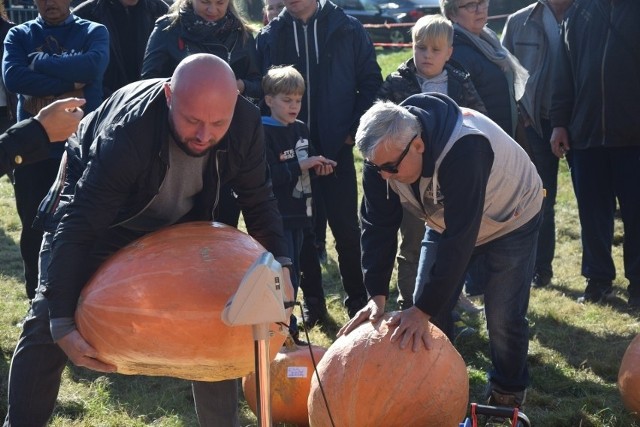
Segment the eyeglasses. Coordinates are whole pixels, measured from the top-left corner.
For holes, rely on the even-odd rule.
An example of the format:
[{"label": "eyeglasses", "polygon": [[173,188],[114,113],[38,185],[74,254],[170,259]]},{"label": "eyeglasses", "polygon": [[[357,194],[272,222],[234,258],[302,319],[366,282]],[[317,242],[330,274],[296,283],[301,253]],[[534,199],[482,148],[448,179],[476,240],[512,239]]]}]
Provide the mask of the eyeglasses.
[{"label": "eyeglasses", "polygon": [[413,141],[419,134],[415,134],[411,139],[400,155],[398,159],[394,164],[390,162],[378,165],[366,159],[363,161],[366,165],[375,169],[379,173],[385,172],[391,174],[397,174],[399,166],[408,153]]},{"label": "eyeglasses", "polygon": [[465,9],[467,12],[472,13],[476,13],[480,10],[483,11],[487,9],[489,5],[489,0],[479,0],[481,1],[476,1],[470,2],[460,6],[457,7],[460,9]]}]

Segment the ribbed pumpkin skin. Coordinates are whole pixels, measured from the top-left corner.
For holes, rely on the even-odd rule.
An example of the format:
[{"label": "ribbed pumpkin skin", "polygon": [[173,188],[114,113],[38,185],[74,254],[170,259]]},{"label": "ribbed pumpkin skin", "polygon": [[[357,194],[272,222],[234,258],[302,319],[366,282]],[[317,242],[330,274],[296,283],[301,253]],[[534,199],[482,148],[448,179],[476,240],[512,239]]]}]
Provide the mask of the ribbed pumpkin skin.
[{"label": "ribbed pumpkin skin", "polygon": [[618,386],[624,405],[635,417],[640,419],[640,333],[631,342],[624,354],[619,371],[618,378]]},{"label": "ribbed pumpkin skin", "polygon": [[[252,330],[250,326],[227,327],[221,320],[221,313],[228,299],[234,294],[246,271],[265,249],[251,237],[231,227],[209,222],[193,222],[170,227],[144,237],[123,248],[106,261],[83,289],[76,313],[76,321],[80,334],[98,351],[100,360],[116,366],[118,373],[173,377],[205,381],[214,381],[241,377],[254,370],[255,362]],[[271,355],[275,355],[285,339],[284,335],[276,333],[270,341]],[[279,326],[273,324],[270,330],[279,330]]]},{"label": "ribbed pumpkin skin", "polygon": [[[367,321],[346,336],[341,336],[330,346],[318,367],[318,373],[326,395],[335,427],[409,427],[439,427],[456,426],[465,418],[468,402],[468,375],[464,361],[443,333],[435,327],[431,330],[433,346],[431,350],[413,352],[411,348],[400,350],[398,342],[390,343],[393,328],[389,329],[386,324],[387,315],[375,325]],[[316,376],[312,380],[308,403],[310,423],[311,427],[329,427],[331,424]]]},{"label": "ribbed pumpkin skin", "polygon": [[[308,417],[307,400],[309,394],[311,379],[314,374],[314,368],[308,347],[299,347],[288,339],[270,364],[270,379],[272,422],[277,423],[286,423],[295,424],[300,427],[309,425]],[[254,372],[243,378],[242,385],[246,401],[251,410],[257,415],[256,377]],[[316,365],[327,351],[324,347],[311,345]],[[306,371],[306,376],[298,377],[289,374],[289,368],[298,368],[298,371]]]}]

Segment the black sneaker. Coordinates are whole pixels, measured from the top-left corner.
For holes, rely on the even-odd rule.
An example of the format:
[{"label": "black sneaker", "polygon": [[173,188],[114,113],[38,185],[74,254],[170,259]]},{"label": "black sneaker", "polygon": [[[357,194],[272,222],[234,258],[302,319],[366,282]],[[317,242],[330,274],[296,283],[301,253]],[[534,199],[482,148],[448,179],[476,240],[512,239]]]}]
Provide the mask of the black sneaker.
[{"label": "black sneaker", "polygon": [[461,319],[454,322],[454,344],[460,338],[464,338],[464,337],[473,335],[477,332],[475,328],[469,326]]},{"label": "black sneaker", "polygon": [[589,279],[588,278],[587,283],[583,296],[579,297],[577,300],[578,303],[598,303],[603,302],[610,298],[613,294],[613,290],[611,282],[605,281],[597,281]]},{"label": "black sneaker", "polygon": [[552,275],[548,273],[535,272],[532,282],[532,287],[535,288],[540,288],[548,286],[550,284]]},{"label": "black sneaker", "polygon": [[297,346],[309,346],[309,343],[300,339],[299,331],[297,329],[295,332],[291,332],[290,330],[290,334],[291,338]]},{"label": "black sneaker", "polygon": [[303,309],[303,323],[306,328],[310,328],[318,324],[322,324],[326,321],[328,314],[325,301],[319,298],[310,297],[303,300],[302,311]]},{"label": "black sneaker", "polygon": [[635,310],[640,309],[640,284],[633,282],[635,283],[630,283],[628,287],[627,286],[627,291],[629,296],[628,301],[628,305],[630,309]]},{"label": "black sneaker", "polygon": [[636,310],[640,309],[640,295],[633,295],[635,296],[630,296],[628,299],[628,305],[630,309]]}]

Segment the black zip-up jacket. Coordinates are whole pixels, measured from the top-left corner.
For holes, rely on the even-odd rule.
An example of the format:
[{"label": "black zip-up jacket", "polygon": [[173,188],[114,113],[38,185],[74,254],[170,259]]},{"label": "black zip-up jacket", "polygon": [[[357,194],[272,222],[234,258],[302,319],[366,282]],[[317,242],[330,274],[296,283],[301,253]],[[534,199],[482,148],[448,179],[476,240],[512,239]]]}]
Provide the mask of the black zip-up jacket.
[{"label": "black zip-up jacket", "polygon": [[[307,150],[308,157],[313,156],[313,151],[309,141],[309,134],[307,126],[302,122],[298,120],[291,124],[285,125],[269,117],[263,117],[263,124],[265,131],[265,143],[267,150],[267,161],[269,165],[272,178],[273,187],[283,221],[283,225],[285,229],[303,228],[312,226],[311,216],[307,215],[307,198],[311,197],[311,193],[295,198],[293,194],[299,179],[303,173],[300,167],[296,147],[299,140],[307,140],[308,145]],[[311,176],[313,169],[306,172]]]},{"label": "black zip-up jacket", "polygon": [[[169,142],[168,109],[163,89],[164,79],[152,79],[131,84],[118,91],[99,108],[82,121],[76,134],[70,138],[67,153],[73,156],[79,145],[83,164],[87,165],[76,185],[67,181],[66,189],[75,188],[75,195],[65,209],[54,238],[46,293],[49,303],[51,318],[70,317],[74,314],[80,292],[87,278],[87,255],[95,242],[103,232],[135,216],[143,210],[157,194],[168,167],[168,146]],[[201,193],[196,199],[194,209],[178,222],[214,219],[220,185],[229,183],[238,196],[238,203],[242,210],[248,232],[275,256],[286,256],[287,250],[282,231],[282,223],[267,171],[263,132],[259,110],[247,100],[239,95],[230,129],[210,154]],[[70,158],[69,162],[73,164],[79,159]]]},{"label": "black zip-up jacket", "polygon": [[306,89],[299,118],[309,126],[312,142],[318,153],[335,160],[348,135],[355,135],[361,115],[372,105],[382,81],[381,72],[376,60],[375,50],[367,32],[357,20],[329,1],[321,0],[316,13],[306,24],[293,18],[286,10],[264,27],[256,38],[260,69],[263,74],[273,65],[292,65],[305,77]]},{"label": "black zip-up jacket", "polygon": [[554,84],[550,114],[551,126],[568,128],[572,149],[582,149],[598,147],[640,146],[640,2],[636,0],[584,0],[575,2],[563,24],[561,37],[562,43],[554,70]]},{"label": "black zip-up jacket", "polygon": [[[72,10],[74,14],[85,19],[103,24],[109,30],[110,48],[109,62],[103,78],[104,94],[105,99],[118,89],[137,80],[141,70],[147,42],[157,19],[167,13],[168,5],[162,0],[139,0],[137,5],[126,9],[118,0],[87,0]],[[127,66],[120,47],[133,41],[129,40],[120,40],[121,35],[115,29],[130,22],[116,22],[120,18],[116,15],[119,8],[123,13],[134,13],[133,17],[137,18],[133,29],[136,35],[135,45],[137,74],[135,80],[130,80],[127,76]],[[133,12],[133,8],[137,9]]]},{"label": "black zip-up jacket", "polygon": [[[416,68],[413,56],[399,66],[397,70],[391,73],[384,81],[378,93],[379,98],[399,104],[411,95],[422,93],[422,90],[418,81]],[[469,74],[454,63],[447,62],[444,69],[447,71],[447,95],[460,106],[470,108],[487,115],[486,107],[472,82]]]}]

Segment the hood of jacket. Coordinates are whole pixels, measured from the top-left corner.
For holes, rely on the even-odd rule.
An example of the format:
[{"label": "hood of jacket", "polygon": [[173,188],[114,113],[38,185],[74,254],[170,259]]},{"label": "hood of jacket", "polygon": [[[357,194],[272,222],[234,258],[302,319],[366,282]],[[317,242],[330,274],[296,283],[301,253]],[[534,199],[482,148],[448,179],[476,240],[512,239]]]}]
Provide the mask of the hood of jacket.
[{"label": "hood of jacket", "polygon": [[282,25],[307,25],[327,21],[329,33],[339,28],[346,20],[346,15],[342,14],[333,14],[329,20],[329,17],[334,10],[338,9],[338,5],[326,0],[319,0],[317,3],[318,6],[316,12],[309,19],[306,23],[296,18],[289,13],[284,13],[274,19],[271,24],[277,24],[279,19]]},{"label": "hood of jacket", "polygon": [[422,174],[425,178],[433,176],[436,161],[439,157],[450,138],[461,113],[460,109],[454,101],[446,95],[435,93],[423,93],[410,96],[404,101],[400,105],[407,109],[410,113],[417,117],[420,122],[422,129],[421,137],[425,145],[425,150],[423,156],[423,170]]},{"label": "hood of jacket", "polygon": [[[317,1],[318,7],[315,13],[310,17],[306,23],[301,20],[296,18],[286,11],[275,18],[265,27],[260,31],[268,37],[271,34],[277,34],[283,29],[287,27],[292,27],[293,41],[299,58],[302,52],[301,45],[303,41],[296,38],[298,28],[307,25],[314,34],[314,39],[317,41],[319,37],[325,40],[330,39],[332,35],[349,22],[348,16],[343,13],[333,13],[339,10],[338,6],[331,2],[326,0]],[[316,56],[319,56],[318,47],[316,44]],[[284,48],[281,45],[276,48]]]}]

